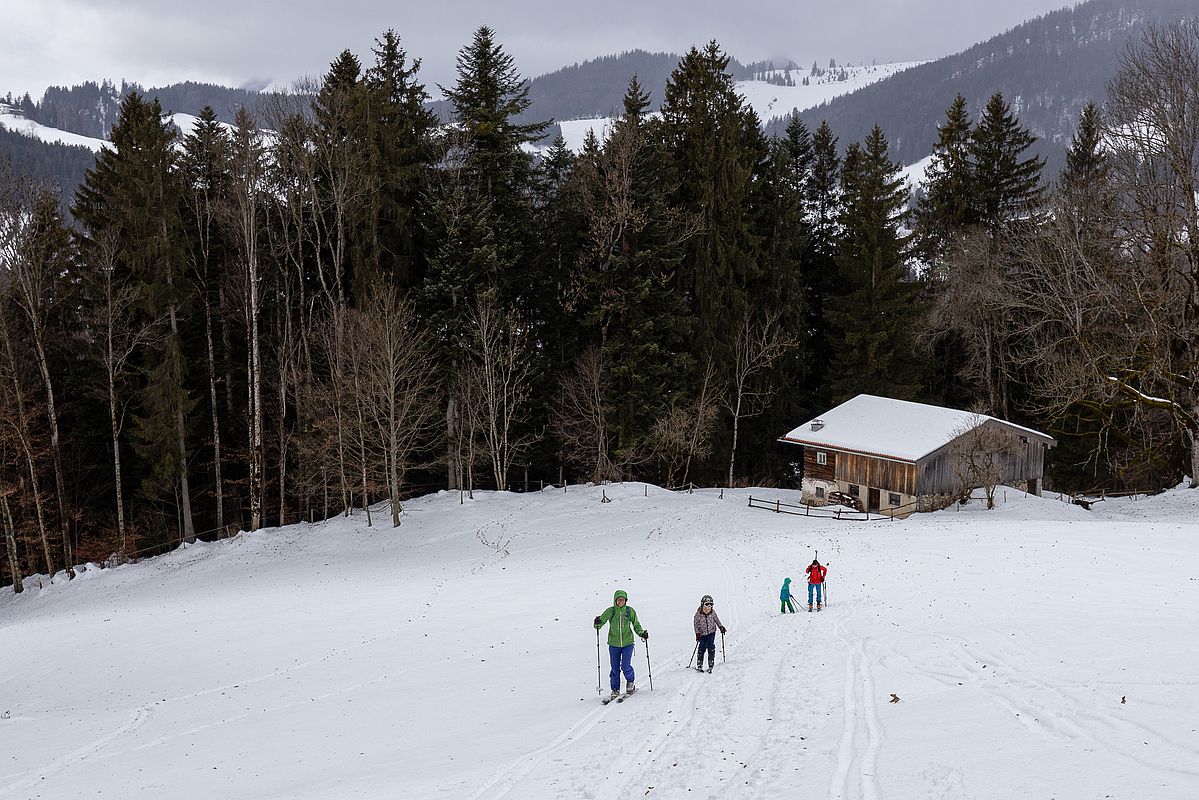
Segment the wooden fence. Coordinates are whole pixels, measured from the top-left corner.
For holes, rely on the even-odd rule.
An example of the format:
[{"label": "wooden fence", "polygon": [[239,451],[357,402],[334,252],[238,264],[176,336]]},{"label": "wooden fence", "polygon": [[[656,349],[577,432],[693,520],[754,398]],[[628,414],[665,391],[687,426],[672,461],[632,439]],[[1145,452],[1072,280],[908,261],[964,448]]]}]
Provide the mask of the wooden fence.
[{"label": "wooden fence", "polygon": [[877,521],[889,519],[898,519],[916,511],[916,502],[879,511],[860,511],[840,506],[815,506],[807,504],[795,504],[785,503],[779,500],[769,500],[750,496],[748,507],[779,513],[810,517],[827,518],[849,521]]}]

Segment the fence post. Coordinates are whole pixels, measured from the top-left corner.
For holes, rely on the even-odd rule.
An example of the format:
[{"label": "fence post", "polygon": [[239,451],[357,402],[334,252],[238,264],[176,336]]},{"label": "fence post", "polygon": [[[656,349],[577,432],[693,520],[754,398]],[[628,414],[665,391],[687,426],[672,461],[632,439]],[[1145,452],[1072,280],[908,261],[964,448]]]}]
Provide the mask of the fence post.
[{"label": "fence post", "polygon": [[774,512],[779,513],[779,503],[780,501],[776,499],[775,505],[776,507]]},{"label": "fence post", "polygon": [[810,516],[810,509],[811,507],[810,503],[805,503],[805,516]]},{"label": "fence post", "polygon": [[724,499],[724,489],[722,488],[720,494],[720,498],[718,499]]}]

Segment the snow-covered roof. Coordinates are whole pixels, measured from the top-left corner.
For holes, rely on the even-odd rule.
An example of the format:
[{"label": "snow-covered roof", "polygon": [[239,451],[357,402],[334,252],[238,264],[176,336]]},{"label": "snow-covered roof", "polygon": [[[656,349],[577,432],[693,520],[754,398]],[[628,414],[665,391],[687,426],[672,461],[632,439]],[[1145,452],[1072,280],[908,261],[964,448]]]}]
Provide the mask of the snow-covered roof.
[{"label": "snow-covered roof", "polygon": [[1023,435],[1034,437],[1051,445],[1055,441],[1046,434],[985,415],[919,403],[861,394],[790,431],[779,441],[855,452],[899,461],[914,462],[935,451],[966,431],[993,420]]}]

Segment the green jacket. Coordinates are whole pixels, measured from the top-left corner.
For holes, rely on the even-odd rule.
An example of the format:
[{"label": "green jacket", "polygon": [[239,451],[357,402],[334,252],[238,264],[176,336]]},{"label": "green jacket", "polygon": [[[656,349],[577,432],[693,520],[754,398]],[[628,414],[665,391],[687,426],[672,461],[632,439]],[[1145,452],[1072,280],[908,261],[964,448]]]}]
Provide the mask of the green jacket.
[{"label": "green jacket", "polygon": [[614,605],[605,610],[600,616],[600,624],[595,627],[600,628],[606,622],[610,621],[608,639],[608,645],[615,647],[624,647],[634,643],[634,633],[639,636],[644,632],[638,620],[635,610],[627,604],[620,610],[615,605],[615,599],[623,597],[627,600],[627,593],[622,590],[617,590],[614,595]]}]

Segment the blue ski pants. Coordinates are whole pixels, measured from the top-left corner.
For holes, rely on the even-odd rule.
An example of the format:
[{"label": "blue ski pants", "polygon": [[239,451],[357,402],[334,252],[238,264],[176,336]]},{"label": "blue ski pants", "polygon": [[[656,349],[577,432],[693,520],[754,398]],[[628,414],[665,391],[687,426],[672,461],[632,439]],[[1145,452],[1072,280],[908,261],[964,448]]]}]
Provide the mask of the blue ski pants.
[{"label": "blue ski pants", "polygon": [[822,603],[822,584],[814,584],[808,583],[808,603],[810,607],[813,603],[813,593],[815,594],[816,602]]},{"label": "blue ski pants", "polygon": [[611,667],[610,676],[610,684],[613,691],[618,691],[620,687],[620,676],[622,672],[627,683],[635,683],[635,675],[632,663],[634,648],[633,643],[623,647],[609,646]]},{"label": "blue ski pants", "polygon": [[701,666],[706,652],[708,655],[708,663],[713,666],[715,662],[715,632],[705,635],[699,640],[697,666]]}]

